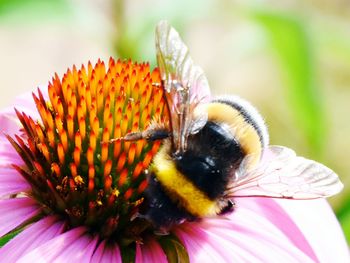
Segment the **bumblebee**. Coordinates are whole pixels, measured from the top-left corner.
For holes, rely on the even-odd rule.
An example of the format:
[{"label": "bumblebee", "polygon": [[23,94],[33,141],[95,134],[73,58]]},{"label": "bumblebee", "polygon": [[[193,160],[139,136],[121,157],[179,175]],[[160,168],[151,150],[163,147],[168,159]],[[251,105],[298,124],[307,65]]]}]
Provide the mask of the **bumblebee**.
[{"label": "bumblebee", "polygon": [[226,213],[233,209],[233,201],[227,197],[227,188],[243,160],[247,155],[256,153],[251,161],[251,166],[258,162],[262,151],[266,147],[268,140],[267,132],[262,120],[255,110],[250,111],[245,107],[247,103],[234,97],[218,98],[205,105],[201,110],[206,112],[208,118],[205,124],[198,132],[187,137],[186,148],[182,151],[174,151],[170,139],[165,140],[161,149],[154,158],[153,163],[150,169],[152,172],[149,179],[149,187],[147,191],[149,203],[149,209],[146,216],[158,227],[167,227],[181,222],[185,219],[189,220]]},{"label": "bumblebee", "polygon": [[157,60],[165,96],[170,115],[169,127],[155,123],[146,130],[141,132],[128,134],[124,139],[129,140],[145,139],[152,140],[163,140],[162,146],[148,170],[147,208],[141,216],[153,224],[155,228],[165,231],[186,220],[190,221],[206,217],[225,214],[233,210],[235,197],[256,196],[295,199],[310,199],[330,196],[340,191],[343,186],[335,173],[324,165],[298,156],[290,149],[280,146],[269,146],[269,138],[267,129],[262,117],[252,105],[238,97],[224,96],[211,100],[208,82],[202,70],[194,64],[185,45],[176,30],[163,21],[158,24],[156,31],[156,42]]}]

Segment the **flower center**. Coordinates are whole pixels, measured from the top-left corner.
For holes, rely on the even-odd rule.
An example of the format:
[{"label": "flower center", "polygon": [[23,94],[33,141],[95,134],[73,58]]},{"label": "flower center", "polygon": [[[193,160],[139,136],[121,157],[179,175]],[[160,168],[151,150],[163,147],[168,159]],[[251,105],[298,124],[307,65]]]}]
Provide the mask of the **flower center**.
[{"label": "flower center", "polygon": [[164,121],[167,117],[158,69],[151,72],[148,64],[137,64],[110,59],[107,70],[104,63],[100,61],[93,67],[90,62],[86,69],[83,65],[78,71],[74,65],[73,70],[68,70],[61,80],[56,74],[48,86],[48,100],[39,89],[37,95],[33,95],[36,106],[41,117],[41,122],[17,111],[17,115],[24,128],[24,136],[16,136],[16,141],[9,138],[24,161],[24,165],[15,167],[31,185],[31,195],[42,205],[44,214],[56,214],[69,221],[69,227],[85,225],[93,232],[99,233],[103,238],[114,237],[119,238],[127,232],[132,233],[135,237],[144,231],[145,225],[137,220],[133,220],[142,206],[147,182],[145,172],[161,142],[150,143],[143,140],[133,142],[119,141],[108,143],[111,138],[120,138],[129,132],[145,130],[153,118]]}]

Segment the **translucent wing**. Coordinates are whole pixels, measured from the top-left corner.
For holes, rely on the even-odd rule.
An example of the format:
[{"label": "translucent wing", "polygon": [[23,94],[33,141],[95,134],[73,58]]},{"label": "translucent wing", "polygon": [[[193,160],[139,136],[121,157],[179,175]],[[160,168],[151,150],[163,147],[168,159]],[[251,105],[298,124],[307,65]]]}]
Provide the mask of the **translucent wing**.
[{"label": "translucent wing", "polygon": [[317,162],[297,156],[293,150],[280,146],[271,146],[265,151],[263,159],[259,165],[251,171],[246,171],[244,167],[249,158],[243,161],[241,167],[236,173],[236,177],[230,186],[228,192],[228,196],[232,197],[245,196],[260,196],[297,199],[311,199],[331,196],[341,191],[343,186],[338,177],[331,169]]},{"label": "translucent wing", "polygon": [[200,103],[209,100],[210,92],[207,80],[201,68],[194,64],[189,54],[188,49],[181,39],[177,31],[173,28],[165,21],[161,21],[157,26],[156,31],[156,49],[158,66],[160,70],[161,77],[165,91],[166,99],[169,107],[170,113],[171,128],[173,144],[176,152],[181,152],[185,151],[187,138],[189,134],[196,132],[206,124],[206,116],[197,116],[193,115],[195,107]]}]

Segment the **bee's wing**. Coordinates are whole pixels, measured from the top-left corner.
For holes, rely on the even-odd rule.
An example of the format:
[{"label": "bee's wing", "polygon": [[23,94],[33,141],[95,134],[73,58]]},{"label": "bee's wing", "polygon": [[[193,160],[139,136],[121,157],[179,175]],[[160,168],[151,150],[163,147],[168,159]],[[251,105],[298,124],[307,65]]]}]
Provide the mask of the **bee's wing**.
[{"label": "bee's wing", "polygon": [[[236,176],[228,190],[228,196],[232,197],[247,196],[259,196],[296,199],[311,199],[331,196],[341,191],[343,186],[338,177],[331,169],[319,163],[296,155],[294,151],[285,147],[279,146],[271,146],[264,152],[266,160],[262,160],[260,164],[252,170],[246,171],[244,163],[250,160],[248,155],[247,160],[243,160],[241,167],[237,171]],[[266,154],[271,156],[266,158]]]},{"label": "bee's wing", "polygon": [[204,126],[206,122],[206,116],[194,116],[193,113],[196,106],[201,102],[209,100],[210,92],[208,82],[201,68],[194,64],[189,54],[187,46],[184,44],[177,31],[173,28],[165,21],[161,21],[157,26],[156,31],[156,46],[157,60],[165,92],[166,99],[169,107],[172,137],[174,147],[176,151],[184,151],[186,147],[186,141],[189,134],[194,133]]}]

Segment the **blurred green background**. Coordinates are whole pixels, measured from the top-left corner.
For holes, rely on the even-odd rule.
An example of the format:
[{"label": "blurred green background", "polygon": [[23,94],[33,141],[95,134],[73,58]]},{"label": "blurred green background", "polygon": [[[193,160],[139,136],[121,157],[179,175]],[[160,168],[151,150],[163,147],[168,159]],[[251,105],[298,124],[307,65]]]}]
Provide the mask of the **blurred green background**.
[{"label": "blurred green background", "polygon": [[193,58],[205,71],[214,94],[236,94],[252,102],[266,118],[271,136],[271,143],[285,145],[295,149],[298,154],[323,162],[339,174],[345,185],[344,191],[339,195],[329,199],[350,241],[350,235],[350,179],[350,105],[350,2],[345,0],[207,0],[180,1],[150,0],[142,1],[128,0],[0,0],[0,72],[1,108],[9,106],[16,95],[33,90],[40,84],[46,85],[55,71],[60,75],[73,64],[79,65],[88,61],[96,62],[98,58],[107,59],[111,56],[151,62],[155,66],[154,27],[160,19],[167,19],[176,27],[189,47]]}]

